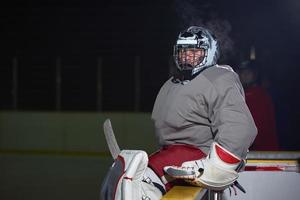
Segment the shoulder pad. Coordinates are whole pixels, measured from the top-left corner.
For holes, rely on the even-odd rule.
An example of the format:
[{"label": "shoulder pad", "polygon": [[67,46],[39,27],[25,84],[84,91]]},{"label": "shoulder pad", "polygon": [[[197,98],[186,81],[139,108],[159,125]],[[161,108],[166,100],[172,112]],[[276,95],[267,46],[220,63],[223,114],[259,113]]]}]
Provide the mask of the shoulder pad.
[{"label": "shoulder pad", "polygon": [[216,67],[228,70],[229,71],[234,72],[234,70],[232,69],[233,68],[228,65],[216,65]]}]

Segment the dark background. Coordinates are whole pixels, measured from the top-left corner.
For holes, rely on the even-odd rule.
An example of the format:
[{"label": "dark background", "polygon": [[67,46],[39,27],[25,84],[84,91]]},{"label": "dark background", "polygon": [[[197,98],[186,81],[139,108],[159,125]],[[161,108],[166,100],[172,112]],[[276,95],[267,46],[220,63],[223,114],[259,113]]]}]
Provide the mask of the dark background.
[{"label": "dark background", "polygon": [[[156,95],[160,87],[169,76],[170,58],[172,54],[172,47],[179,31],[191,24],[201,24],[208,25],[214,22],[219,28],[223,50],[220,62],[236,67],[243,60],[249,57],[250,48],[254,45],[256,52],[256,58],[262,74],[269,77],[272,82],[273,91],[276,91],[276,104],[284,121],[289,124],[285,130],[284,142],[285,149],[299,150],[298,124],[300,115],[298,105],[299,99],[299,68],[298,64],[300,39],[300,3],[296,0],[281,0],[225,1],[166,0],[154,1],[115,0],[109,1],[52,1],[48,0],[18,1],[12,0],[2,4],[0,17],[1,23],[0,92],[0,109],[4,110],[69,111],[128,111],[151,112]],[[102,87],[101,108],[97,104],[97,61],[100,57],[102,61],[101,86]],[[61,94],[59,109],[57,105],[57,90],[56,86],[57,60],[60,60],[61,72]],[[17,61],[17,93],[14,97],[13,82],[13,65]],[[138,76],[135,75],[136,58],[139,58]],[[136,92],[136,76],[140,82],[138,97]],[[17,103],[13,101],[17,95]],[[139,106],[135,105],[138,98]]]}]

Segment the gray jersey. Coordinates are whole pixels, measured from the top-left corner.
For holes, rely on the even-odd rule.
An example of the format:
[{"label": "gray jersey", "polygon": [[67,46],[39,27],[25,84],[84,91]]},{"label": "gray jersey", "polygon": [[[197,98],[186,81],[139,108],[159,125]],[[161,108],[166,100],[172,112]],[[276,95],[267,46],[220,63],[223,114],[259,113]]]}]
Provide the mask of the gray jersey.
[{"label": "gray jersey", "polygon": [[216,65],[205,70],[192,80],[184,84],[180,83],[174,83],[171,78],[163,85],[156,99],[152,115],[155,126],[156,134],[159,140],[160,146],[181,143],[194,145],[198,147],[207,154],[212,142],[215,141],[234,154],[244,159],[248,149],[255,138],[257,131],[254,121],[244,99],[244,92],[237,74],[228,66],[222,66]]}]

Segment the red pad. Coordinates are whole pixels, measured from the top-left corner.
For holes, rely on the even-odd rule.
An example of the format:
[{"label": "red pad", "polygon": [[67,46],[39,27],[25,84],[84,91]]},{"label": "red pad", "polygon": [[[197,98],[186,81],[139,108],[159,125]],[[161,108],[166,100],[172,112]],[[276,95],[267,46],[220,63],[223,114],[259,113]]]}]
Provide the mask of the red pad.
[{"label": "red pad", "polygon": [[232,164],[236,164],[240,162],[240,160],[227,152],[224,149],[217,145],[215,145],[217,155],[219,156],[221,160],[227,163]]}]

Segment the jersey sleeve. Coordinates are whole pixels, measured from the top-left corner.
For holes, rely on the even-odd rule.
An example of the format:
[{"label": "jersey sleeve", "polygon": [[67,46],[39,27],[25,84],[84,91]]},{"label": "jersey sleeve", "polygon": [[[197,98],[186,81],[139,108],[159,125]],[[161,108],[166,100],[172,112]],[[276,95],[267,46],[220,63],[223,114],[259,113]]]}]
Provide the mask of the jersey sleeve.
[{"label": "jersey sleeve", "polygon": [[210,93],[209,98],[209,114],[212,126],[212,131],[214,135],[214,140],[228,150],[243,159],[246,157],[248,149],[253,142],[257,134],[257,129],[255,123],[247,106],[245,101],[244,92],[238,77],[236,73],[232,72],[228,72],[214,81],[213,86],[213,92]]}]

